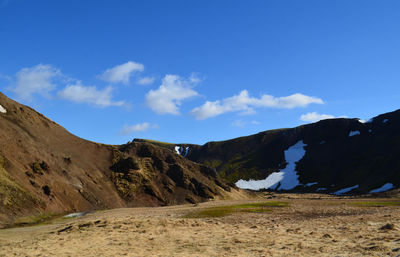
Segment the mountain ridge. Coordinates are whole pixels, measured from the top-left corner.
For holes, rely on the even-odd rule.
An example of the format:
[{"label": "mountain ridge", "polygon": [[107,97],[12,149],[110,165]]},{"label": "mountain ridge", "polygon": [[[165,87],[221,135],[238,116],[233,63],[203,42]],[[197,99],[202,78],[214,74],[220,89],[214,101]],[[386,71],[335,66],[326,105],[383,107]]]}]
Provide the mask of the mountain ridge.
[{"label": "mountain ridge", "polygon": [[[267,181],[268,186],[256,188],[242,186],[245,188],[300,192],[312,192],[344,194],[362,194],[393,189],[400,187],[400,110],[379,115],[364,124],[358,119],[337,118],[325,120],[292,128],[269,130],[229,140],[209,142],[203,145],[169,143],[143,139],[137,139],[122,145],[108,145],[89,141],[75,136],[58,124],[29,107],[19,104],[0,93],[0,226],[13,223],[21,216],[45,213],[63,213],[134,206],[158,206],[201,202],[206,200],[248,197],[248,193],[234,185],[251,185],[251,181]],[[287,183],[289,173],[291,181]]]},{"label": "mountain ridge", "polygon": [[188,203],[194,203],[221,198],[240,197],[248,195],[234,186],[226,184],[212,169],[184,158],[167,149],[144,142],[129,143],[124,145],[109,145],[92,142],[75,136],[62,127],[31,108],[20,104],[0,93],[0,104],[5,111],[0,113],[0,226],[13,223],[21,216],[36,215],[43,213],[62,213],[135,206],[157,206]]},{"label": "mountain ridge", "polygon": [[216,169],[220,176],[233,183],[243,180],[262,180],[273,174],[277,174],[283,170],[288,163],[285,159],[284,152],[301,140],[304,140],[306,153],[295,165],[299,178],[299,185],[295,190],[303,192],[321,192],[334,193],[345,188],[356,187],[349,191],[353,193],[367,193],[389,183],[396,189],[400,184],[400,134],[400,109],[392,112],[378,115],[366,123],[356,118],[350,119],[344,118],[328,119],[292,128],[269,130],[229,140],[209,142],[203,145],[179,144],[164,145],[164,147],[189,147],[187,158]]}]

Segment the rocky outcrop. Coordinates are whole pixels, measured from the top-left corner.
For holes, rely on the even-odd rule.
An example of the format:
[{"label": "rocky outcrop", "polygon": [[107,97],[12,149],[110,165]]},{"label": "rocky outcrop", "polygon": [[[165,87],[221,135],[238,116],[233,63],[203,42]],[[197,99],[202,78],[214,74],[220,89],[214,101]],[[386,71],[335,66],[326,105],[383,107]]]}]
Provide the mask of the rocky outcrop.
[{"label": "rocky outcrop", "polygon": [[[181,156],[176,154],[170,150],[145,142],[134,142],[120,146],[116,153],[111,168],[114,172],[114,182],[122,187],[117,186],[118,190],[125,197],[129,198],[134,195],[143,194],[149,194],[154,196],[160,204],[183,203],[186,201],[191,202],[197,202],[211,199],[220,194],[219,190],[230,191],[231,189],[228,185],[217,176],[216,172],[203,165],[189,161]],[[129,185],[129,190],[122,185]]]}]

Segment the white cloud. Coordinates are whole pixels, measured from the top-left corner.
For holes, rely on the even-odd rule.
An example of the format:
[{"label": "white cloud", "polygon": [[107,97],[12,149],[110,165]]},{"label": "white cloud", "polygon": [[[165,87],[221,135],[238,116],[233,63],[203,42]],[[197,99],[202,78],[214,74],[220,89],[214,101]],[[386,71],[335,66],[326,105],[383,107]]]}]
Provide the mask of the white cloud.
[{"label": "white cloud", "polygon": [[276,97],[265,94],[258,98],[250,97],[247,90],[242,90],[239,94],[225,99],[212,102],[206,101],[202,106],[194,108],[190,113],[198,120],[205,119],[223,114],[229,112],[239,112],[242,114],[251,114],[255,112],[254,108],[260,107],[277,108],[284,108],[289,109],[299,107],[304,107],[313,103],[322,104],[324,103],[322,99],[304,95],[299,93],[283,97]]},{"label": "white cloud", "polygon": [[[94,86],[86,86],[82,85],[81,81],[63,75],[60,70],[50,65],[40,64],[29,68],[24,68],[17,72],[15,76],[16,78],[15,83],[12,83],[11,91],[15,92],[18,98],[22,100],[31,101],[35,94],[50,98],[51,96],[51,92],[58,87],[56,86],[67,85],[64,89],[58,92],[58,96],[71,101],[81,103],[88,103],[93,105],[102,107],[113,106],[120,106],[125,105],[125,101],[112,101],[112,87],[107,87],[103,89],[99,89]],[[1,75],[2,78],[8,79],[8,77]]]},{"label": "white cloud", "polygon": [[137,82],[137,84],[142,85],[149,85],[154,83],[155,79],[154,77],[142,77],[144,78],[140,78]]},{"label": "white cloud", "polygon": [[154,128],[158,128],[158,125],[154,124],[151,124],[147,122],[143,122],[145,123],[141,123],[130,126],[124,125],[121,131],[122,136],[123,135],[127,135],[136,132],[143,132],[148,130],[149,129]]},{"label": "white cloud", "polygon": [[189,81],[194,84],[197,84],[201,82],[202,80],[198,75],[197,73],[192,73],[189,77]]},{"label": "white cloud", "polygon": [[[307,113],[300,116],[300,120],[308,122],[316,122],[320,120],[336,118],[335,116],[327,114],[319,114],[316,112],[309,112],[311,113]],[[340,117],[344,117],[346,116],[342,116]]]},{"label": "white cloud", "polygon": [[261,124],[260,122],[255,120],[249,121],[249,122],[238,119],[236,120],[234,120],[231,124],[232,126],[237,127],[243,127],[249,124],[252,125],[257,125]]},{"label": "white cloud", "polygon": [[40,64],[30,68],[24,68],[17,72],[15,85],[10,90],[16,93],[18,98],[22,100],[31,101],[33,94],[39,94],[46,97],[50,97],[50,92],[56,88],[55,80],[59,79],[63,76],[61,72],[57,69],[50,65]]},{"label": "white cloud", "polygon": [[245,126],[246,124],[247,123],[242,120],[236,120],[232,122],[231,125],[235,127],[240,127],[240,128]]},{"label": "white cloud", "polygon": [[107,87],[102,90],[97,89],[95,86],[83,86],[79,81],[74,85],[69,85],[61,91],[58,92],[58,95],[62,98],[75,102],[80,103],[88,103],[97,106],[101,107],[116,106],[121,106],[125,105],[125,101],[112,101],[112,87]]},{"label": "white cloud", "polygon": [[179,115],[179,106],[181,105],[181,101],[199,94],[191,88],[196,85],[195,84],[199,83],[199,79],[191,76],[189,79],[184,79],[177,75],[168,74],[162,79],[162,83],[158,89],[154,90],[150,90],[146,95],[146,104],[154,111],[159,114],[170,114]]},{"label": "white cloud", "polygon": [[119,83],[128,84],[132,73],[135,72],[140,72],[144,70],[144,65],[142,64],[131,61],[129,61],[125,63],[106,70],[100,77],[102,79],[108,82],[113,83]]}]

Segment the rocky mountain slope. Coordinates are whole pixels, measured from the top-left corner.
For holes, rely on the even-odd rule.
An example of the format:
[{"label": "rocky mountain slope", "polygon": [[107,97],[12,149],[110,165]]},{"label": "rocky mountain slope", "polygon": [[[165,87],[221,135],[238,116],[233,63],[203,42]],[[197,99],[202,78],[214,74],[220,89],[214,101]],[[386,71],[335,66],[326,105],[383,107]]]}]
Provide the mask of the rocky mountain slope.
[{"label": "rocky mountain slope", "polygon": [[400,110],[393,112],[380,115],[364,123],[356,119],[331,119],[288,129],[270,130],[253,135],[220,142],[209,142],[202,146],[185,144],[179,145],[169,145],[170,149],[174,149],[190,160],[204,164],[217,170],[220,176],[242,188],[255,189],[293,190],[303,192],[310,192],[314,191],[340,194],[377,192],[400,187]]},{"label": "rocky mountain slope", "polygon": [[20,216],[42,213],[59,213],[131,206],[155,206],[198,202],[216,198],[226,198],[241,192],[222,181],[213,169],[186,159],[171,150],[144,142],[134,142],[118,146],[100,144],[84,140],[73,135],[60,126],[29,107],[22,105],[0,94],[0,225],[12,223]]}]

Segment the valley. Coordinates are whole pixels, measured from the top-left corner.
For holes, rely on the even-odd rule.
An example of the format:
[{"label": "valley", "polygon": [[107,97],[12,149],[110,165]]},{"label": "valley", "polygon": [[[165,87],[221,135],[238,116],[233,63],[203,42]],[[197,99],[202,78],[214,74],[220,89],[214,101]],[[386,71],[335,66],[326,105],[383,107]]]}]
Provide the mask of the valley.
[{"label": "valley", "polygon": [[[212,201],[196,205],[190,204],[176,206],[143,208],[127,208],[93,212],[78,218],[59,218],[42,225],[0,230],[0,256],[157,256],[336,256],[398,256],[400,252],[400,203],[398,198],[343,197],[315,194],[287,194],[265,193],[246,200],[234,200]],[[221,209],[238,208],[242,210],[215,217],[208,216],[196,217],[192,215],[207,210]],[[256,206],[261,204],[267,206],[261,212],[245,211],[237,206]],[[278,206],[277,202],[286,204]]]},{"label": "valley", "polygon": [[0,256],[251,256],[338,256],[396,256],[400,255],[399,145],[400,111],[383,114],[364,124],[357,119],[330,119],[290,129],[271,130],[248,136],[225,141],[207,143],[202,145],[168,143],[142,139],[135,139],[122,145],[105,145],[78,138],[31,108],[22,105],[0,94],[0,103],[4,110],[0,114],[0,228]]}]

